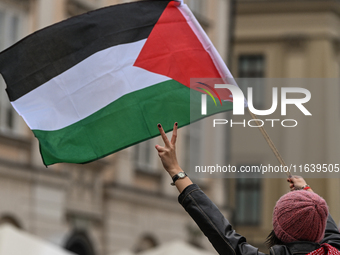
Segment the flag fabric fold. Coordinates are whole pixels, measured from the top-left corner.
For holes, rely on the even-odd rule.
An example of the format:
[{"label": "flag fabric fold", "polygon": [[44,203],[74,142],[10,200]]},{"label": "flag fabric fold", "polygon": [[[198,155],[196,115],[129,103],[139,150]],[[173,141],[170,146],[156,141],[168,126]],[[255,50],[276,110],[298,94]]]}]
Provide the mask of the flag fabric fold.
[{"label": "flag fabric fold", "polygon": [[[176,120],[181,127],[190,123],[190,103],[200,105],[202,91],[190,87],[190,78],[225,78],[231,75],[214,47],[186,5],[176,1],[142,1],[108,7],[77,16],[43,29],[32,34],[0,53],[0,71],[7,85],[6,90],[12,105],[24,119],[39,141],[42,158],[45,166],[60,162],[79,163],[87,163],[142,141],[158,135],[157,123],[161,122],[168,132]],[[232,109],[231,103],[225,101],[222,106],[211,113]]]}]

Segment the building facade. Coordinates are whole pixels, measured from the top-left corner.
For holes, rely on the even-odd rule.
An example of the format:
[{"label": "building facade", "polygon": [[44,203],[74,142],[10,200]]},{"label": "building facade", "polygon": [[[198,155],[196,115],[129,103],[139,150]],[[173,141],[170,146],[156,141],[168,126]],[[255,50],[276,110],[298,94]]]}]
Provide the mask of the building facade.
[{"label": "building facade", "polygon": [[[113,255],[122,250],[141,251],[175,239],[182,239],[203,248],[212,250],[211,246],[178,203],[177,198],[178,192],[170,184],[171,179],[163,170],[154,145],[162,142],[159,137],[129,148],[92,163],[84,165],[60,164],[45,168],[42,163],[37,142],[24,122],[14,111],[7,98],[4,81],[0,79],[0,195],[0,223],[9,223],[65,248],[80,255]],[[30,33],[75,15],[106,6],[126,2],[122,0],[0,0],[0,49],[3,50]],[[187,0],[190,6],[223,58],[227,59],[229,21],[228,17],[229,0]],[[189,140],[197,138],[207,128],[202,125],[193,132],[188,128],[179,129],[178,152],[180,164],[184,166],[188,165]],[[204,189],[221,208],[225,209],[225,198],[224,181],[220,179],[203,179],[198,181]],[[219,154],[222,158],[227,152],[222,148],[217,148]],[[220,134],[220,139],[228,139]],[[224,210],[227,215],[229,210]]]},{"label": "building facade", "polygon": [[[236,6],[236,18],[232,72],[235,77],[246,78],[265,78],[276,81],[277,86],[291,86],[288,81],[298,81],[299,88],[302,83],[301,78],[308,78],[311,85],[306,87],[311,93],[313,99],[307,106],[312,113],[313,117],[301,117],[298,113],[289,116],[301,120],[296,128],[266,128],[269,134],[288,165],[321,164],[332,164],[339,163],[339,142],[340,136],[338,131],[340,127],[339,110],[339,84],[337,80],[339,76],[339,43],[340,1],[298,1],[280,0],[256,1],[238,0]],[[278,198],[287,191],[286,175],[282,174],[275,179],[245,179],[229,180],[229,205],[235,213],[234,224],[237,230],[246,236],[248,241],[266,251],[263,241],[272,229],[271,220],[274,205]],[[276,159],[257,128],[231,128],[231,163],[236,166],[245,165],[280,165]],[[315,191],[325,198],[329,205],[330,212],[338,224],[340,219],[340,183],[339,178],[323,178],[310,178],[306,180]],[[272,101],[270,96],[272,87],[264,87],[260,89],[259,97],[254,93],[254,105],[259,109],[270,109]],[[248,200],[239,201],[240,196],[248,196]],[[282,119],[279,113],[275,113],[275,119]],[[246,113],[245,118],[250,121],[250,115]],[[290,78],[284,82],[284,78]]]}]

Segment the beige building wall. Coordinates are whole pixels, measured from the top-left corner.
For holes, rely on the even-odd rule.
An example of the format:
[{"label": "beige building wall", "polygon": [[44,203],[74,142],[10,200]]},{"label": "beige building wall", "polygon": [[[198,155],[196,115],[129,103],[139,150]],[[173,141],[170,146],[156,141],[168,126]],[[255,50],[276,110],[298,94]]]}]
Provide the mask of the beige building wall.
[{"label": "beige building wall", "polygon": [[[339,11],[340,3],[332,1],[246,1],[238,0],[237,7],[235,42],[233,57],[233,75],[238,78],[238,63],[240,55],[262,55],[265,59],[265,78],[339,78],[339,24],[340,20]],[[287,164],[323,163],[332,164],[339,163],[340,130],[339,85],[329,86],[325,84],[307,87],[311,91],[312,97],[318,98],[308,105],[308,109],[316,116],[323,116],[318,119],[314,118],[302,118],[297,129],[267,129],[268,132]],[[232,144],[231,158],[234,165],[261,164],[280,165],[257,129],[248,128],[242,129],[231,130]],[[271,222],[272,210],[278,198],[289,190],[283,173],[280,179],[263,179],[261,185],[261,221],[255,226],[237,226],[237,230],[244,234],[251,243],[260,247],[265,251],[263,242],[272,228]],[[330,178],[314,179],[306,179],[314,190],[326,199],[330,208],[330,212],[337,223],[340,223],[340,183],[339,178]],[[266,99],[264,110],[270,107],[272,101]],[[231,200],[231,204],[236,209],[236,203]],[[279,119],[283,118],[277,113],[275,117]],[[297,112],[293,117],[300,118]],[[248,113],[245,119],[251,119]]]}]

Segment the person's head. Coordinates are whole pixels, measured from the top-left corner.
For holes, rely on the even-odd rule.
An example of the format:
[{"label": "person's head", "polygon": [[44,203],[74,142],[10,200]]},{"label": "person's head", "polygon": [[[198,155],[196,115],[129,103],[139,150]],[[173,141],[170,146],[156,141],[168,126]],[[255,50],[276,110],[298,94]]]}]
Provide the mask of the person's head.
[{"label": "person's head", "polygon": [[270,246],[277,244],[284,244],[296,241],[309,241],[318,243],[323,239],[328,213],[328,209],[326,201],[315,193],[302,190],[290,192],[281,197],[277,202],[274,208],[272,223],[273,223],[273,230],[267,239],[266,243]]}]

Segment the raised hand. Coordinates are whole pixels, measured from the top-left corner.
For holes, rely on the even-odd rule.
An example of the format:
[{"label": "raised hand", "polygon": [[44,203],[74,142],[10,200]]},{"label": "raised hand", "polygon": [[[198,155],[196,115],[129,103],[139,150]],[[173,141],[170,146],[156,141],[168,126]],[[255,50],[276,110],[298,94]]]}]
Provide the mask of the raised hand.
[{"label": "raised hand", "polygon": [[155,148],[157,149],[159,157],[160,157],[162,162],[163,166],[168,173],[172,176],[182,171],[178,163],[176,155],[176,150],[177,130],[178,125],[177,121],[174,125],[173,130],[171,141],[169,141],[161,125],[162,124],[158,124],[158,128],[165,145],[164,146],[156,145]]},{"label": "raised hand", "polygon": [[[291,183],[289,184],[291,191],[295,190],[299,190],[306,186],[307,184],[305,180],[300,176],[298,176],[294,175],[287,179],[287,182]],[[308,191],[313,191],[310,189],[308,189]]]},{"label": "raised hand", "polygon": [[[158,124],[158,128],[165,145],[164,146],[156,145],[155,148],[157,149],[159,157],[160,157],[164,168],[170,175],[172,177],[183,171],[180,167],[177,160],[176,153],[176,149],[177,131],[178,125],[177,121],[174,125],[173,130],[173,134],[171,140],[172,141],[169,141],[161,125],[162,124]],[[175,184],[177,188],[180,193],[187,187],[192,184],[193,184],[189,177],[184,177],[186,178],[175,180]]]}]

